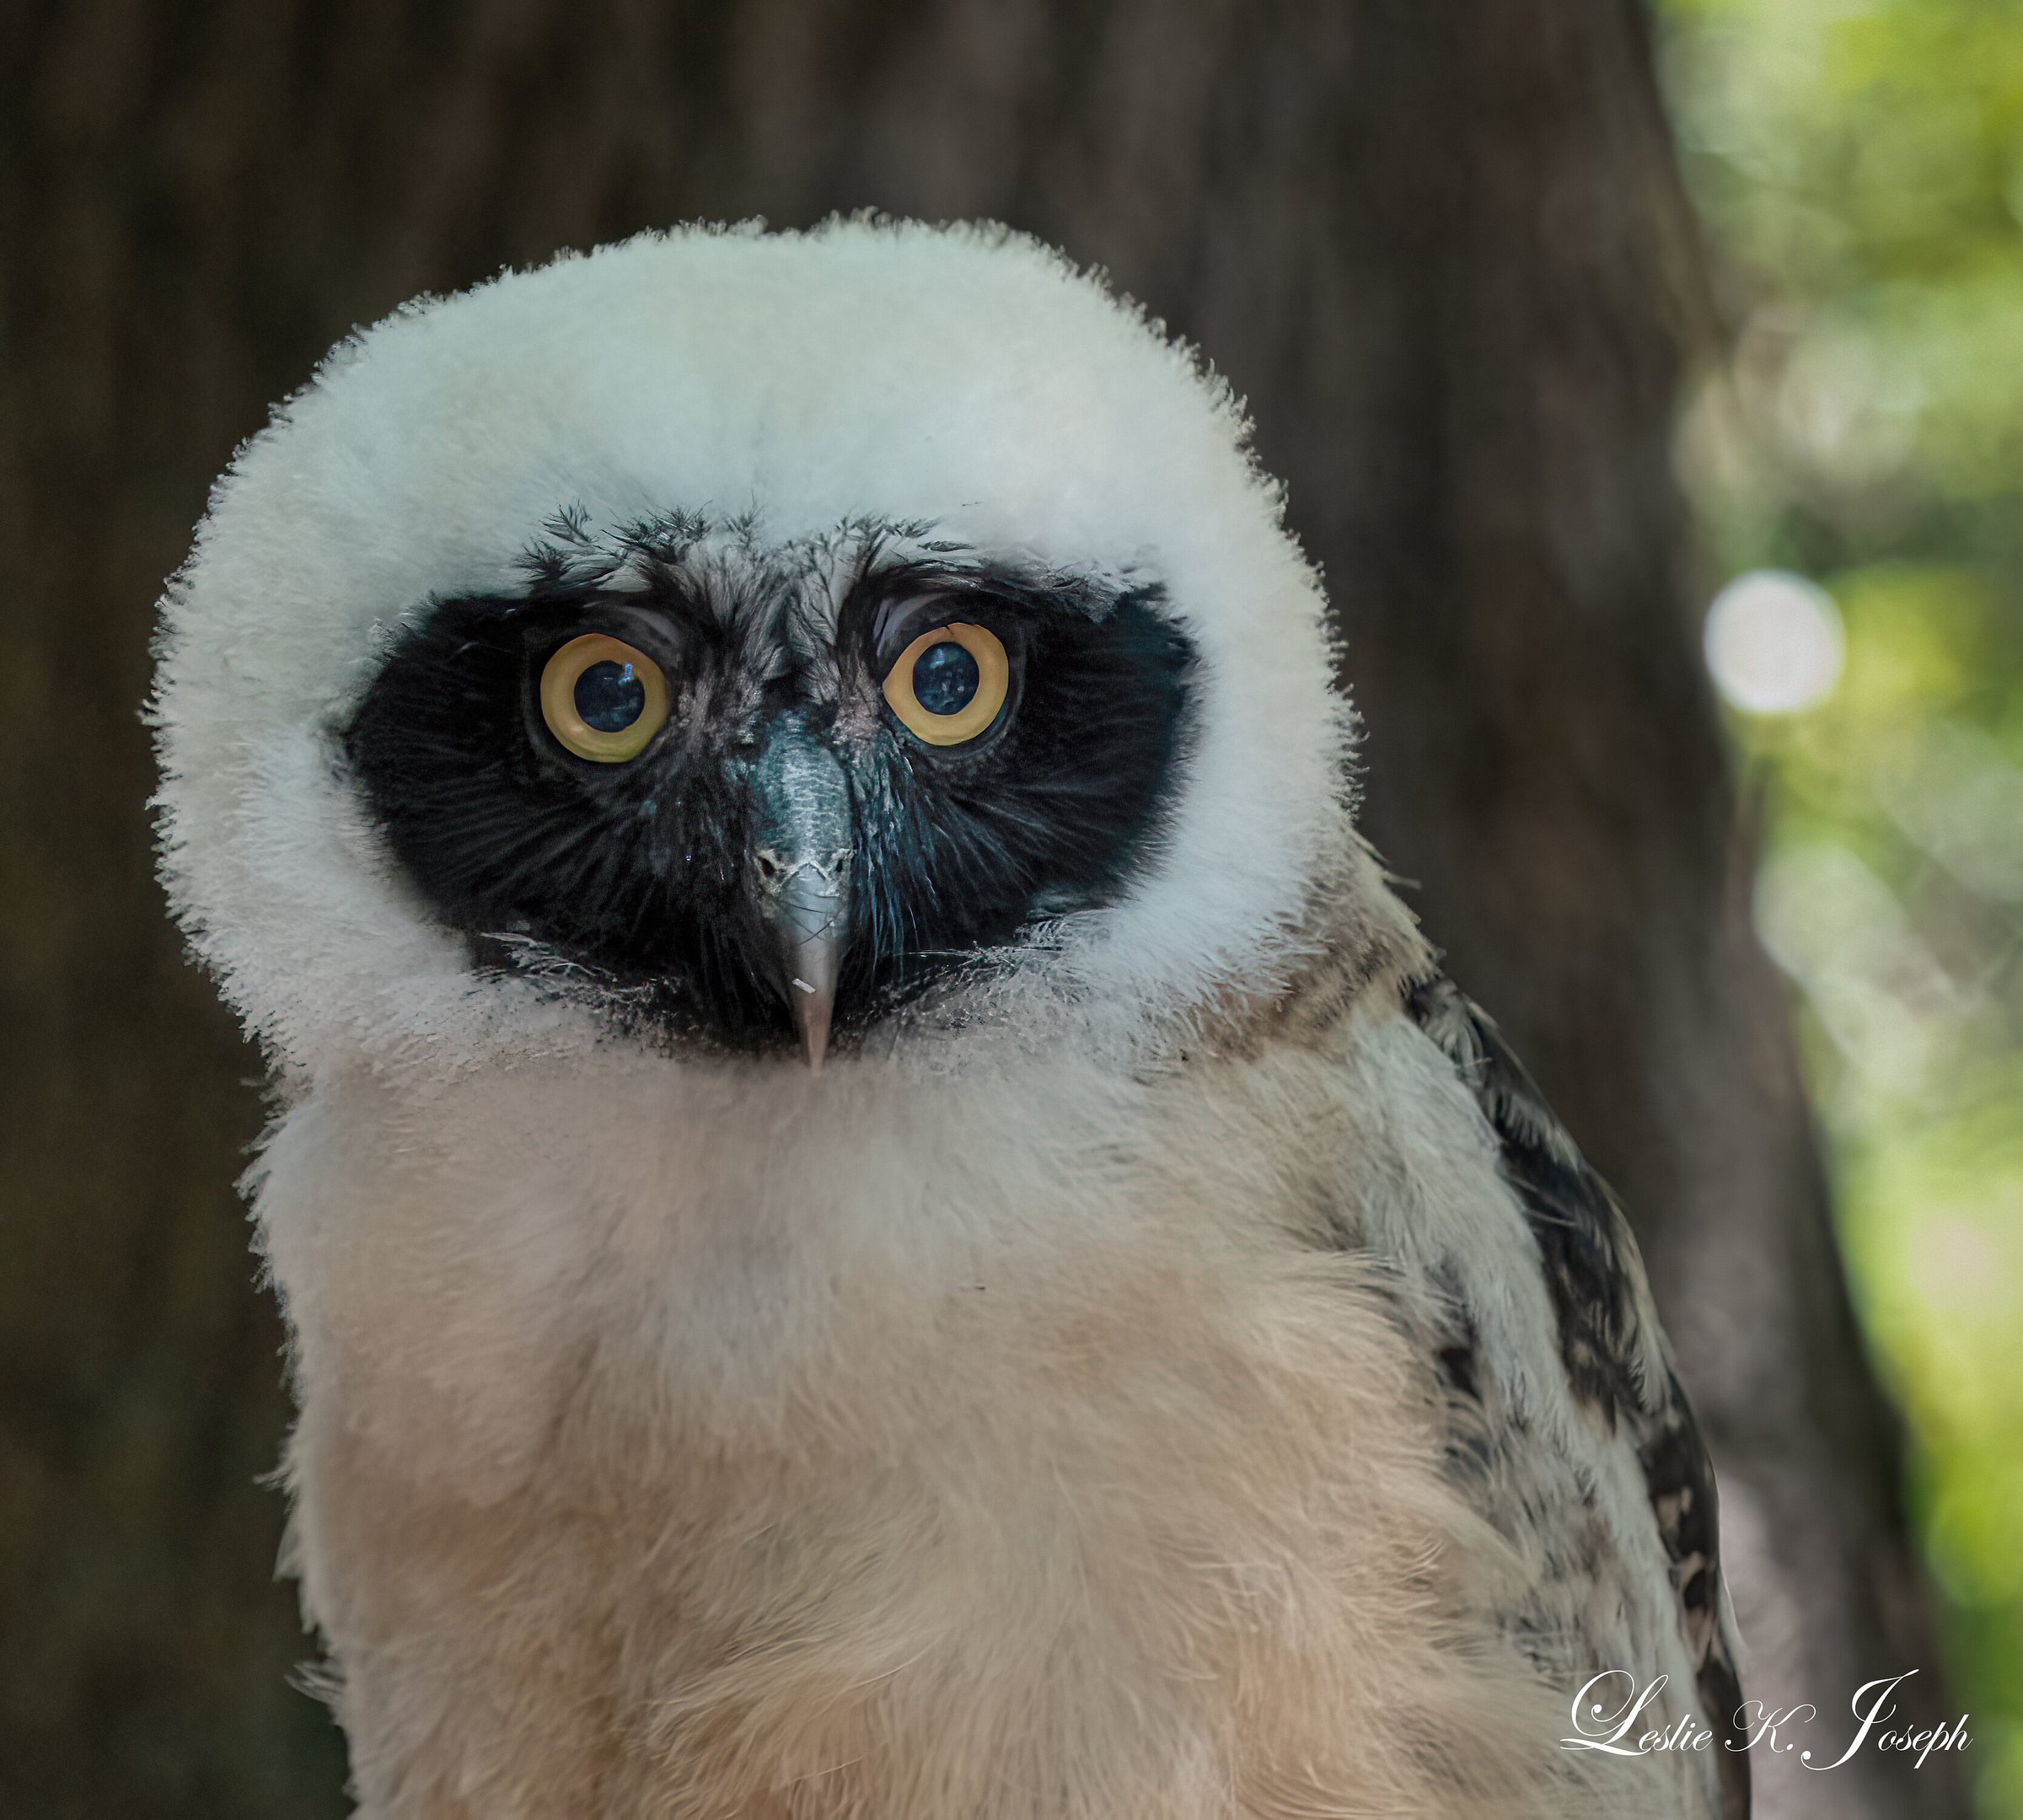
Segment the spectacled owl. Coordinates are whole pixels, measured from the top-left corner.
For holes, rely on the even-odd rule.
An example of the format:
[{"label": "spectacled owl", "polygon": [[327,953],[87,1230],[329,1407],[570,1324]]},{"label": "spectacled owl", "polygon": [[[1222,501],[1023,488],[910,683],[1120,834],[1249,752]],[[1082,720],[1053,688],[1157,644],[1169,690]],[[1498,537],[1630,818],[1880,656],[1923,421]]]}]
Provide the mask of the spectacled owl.
[{"label": "spectacled owl", "polygon": [[[367,1820],[1281,1820],[1298,1817],[1741,1816],[1747,1805],[1712,1477],[1623,1217],[1485,1017],[1454,988],[1354,825],[1354,730],[1322,594],[1226,385],[1102,283],[1014,234],[851,220],[802,234],[700,228],[643,238],[408,308],[344,343],[235,458],[164,603],[157,695],[163,868],[176,915],[272,1064],[276,1114],[246,1184],[292,1336],[291,1542]],[[1623,1753],[1577,1747],[1636,1694]]]}]

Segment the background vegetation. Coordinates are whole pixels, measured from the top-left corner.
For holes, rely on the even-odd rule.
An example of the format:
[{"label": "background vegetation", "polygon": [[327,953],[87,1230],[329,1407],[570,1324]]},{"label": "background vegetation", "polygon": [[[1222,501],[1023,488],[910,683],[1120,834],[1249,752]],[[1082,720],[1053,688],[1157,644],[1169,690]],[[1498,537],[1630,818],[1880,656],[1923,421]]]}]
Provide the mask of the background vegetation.
[{"label": "background vegetation", "polygon": [[1945,1600],[1957,1699],[1972,1711],[1977,1796],[1987,1816],[2023,1816],[2023,6],[2014,0],[1667,0],[1669,78],[1685,173],[1710,224],[1732,343],[1686,421],[1684,466],[1723,577],[1766,565],[1798,572],[1827,588],[1845,625],[1845,666],[1836,688],[1802,713],[1734,717],[1767,808],[1768,844],[1757,899],[1759,930],[1801,993],[1808,1068],[1837,1172],[1840,1232],[1864,1324],[1911,1422],[1913,1509]]}]

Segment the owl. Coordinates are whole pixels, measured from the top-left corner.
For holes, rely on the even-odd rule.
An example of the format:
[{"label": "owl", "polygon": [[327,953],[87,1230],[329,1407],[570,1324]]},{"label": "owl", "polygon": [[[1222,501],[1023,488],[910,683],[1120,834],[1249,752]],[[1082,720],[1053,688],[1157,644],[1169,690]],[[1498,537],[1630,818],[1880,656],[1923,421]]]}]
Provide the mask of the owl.
[{"label": "owl", "polygon": [[1049,249],[1004,230],[845,220],[803,234],[701,227],[643,238],[410,307],[343,344],[236,457],[164,601],[156,695],[162,864],[174,913],[272,1064],[275,1114],[245,1184],[291,1335],[290,1543],[366,1820],[1280,1820],[1298,1817],[1741,1816],[1747,1807],[1713,1479],[1623,1216],[1484,1016],[1454,988],[1354,825],[1354,733],[1318,584],[1250,451],[1242,407],[1190,352]]}]

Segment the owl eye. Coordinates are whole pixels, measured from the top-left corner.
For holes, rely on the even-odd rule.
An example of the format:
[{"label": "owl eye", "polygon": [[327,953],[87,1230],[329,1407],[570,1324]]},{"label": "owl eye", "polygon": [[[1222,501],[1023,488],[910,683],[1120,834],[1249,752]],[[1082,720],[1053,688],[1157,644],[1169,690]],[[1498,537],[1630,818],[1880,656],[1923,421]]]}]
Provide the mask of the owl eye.
[{"label": "owl eye", "polygon": [[540,708],[548,729],[567,750],[583,760],[608,764],[622,763],[639,755],[666,722],[668,710],[665,679],[658,666],[641,651],[604,634],[588,634],[568,642],[550,658],[542,673],[539,689]]},{"label": "owl eye", "polygon": [[1004,645],[990,631],[978,625],[951,622],[920,634],[905,647],[884,678],[883,692],[886,701],[907,730],[928,744],[950,747],[974,740],[995,723],[1007,696],[1010,668]]}]

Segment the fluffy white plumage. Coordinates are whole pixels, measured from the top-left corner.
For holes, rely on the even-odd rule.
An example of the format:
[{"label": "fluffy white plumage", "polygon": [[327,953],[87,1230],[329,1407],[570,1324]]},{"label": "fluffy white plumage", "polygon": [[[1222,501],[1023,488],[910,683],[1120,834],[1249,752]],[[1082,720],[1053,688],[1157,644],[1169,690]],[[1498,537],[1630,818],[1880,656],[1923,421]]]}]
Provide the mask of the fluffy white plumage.
[{"label": "fluffy white plumage", "polygon": [[[998,235],[848,225],[813,237],[706,230],[637,240],[402,312],[339,350],[222,481],[189,567],[169,597],[159,711],[171,890],[227,990],[282,1058],[302,1063],[451,1034],[465,1053],[527,1041],[526,1010],[499,1023],[460,947],[421,921],[374,851],[358,797],[330,765],[330,738],[361,694],[390,631],[438,595],[523,587],[519,559],[559,508],[578,506],[604,531],[679,507],[727,516],[755,510],[769,540],[827,535],[852,519],[931,523],[934,535],[1081,572],[1161,577],[1215,675],[1216,712],[1205,718],[1162,877],[1076,931],[1079,969],[1105,999],[1142,995],[1156,1007],[1276,978],[1318,858],[1339,844],[1345,710],[1334,694],[1314,575],[1280,525],[1278,494],[1247,455],[1236,402],[1130,313],[1038,244]],[[550,1040],[595,1040],[594,1025],[561,1017]]]},{"label": "fluffy white plumage", "polygon": [[[1574,1691],[1597,1667],[1672,1679],[1653,1715],[1698,1711],[1694,1681],[1731,1656],[1712,1553],[1710,1487],[1620,1217],[1424,946],[1350,824],[1348,708],[1333,690],[1323,601],[1224,387],[1057,256],[1003,234],[846,223],[806,236],[701,229],[644,239],[402,312],[343,347],[236,459],[167,601],[158,696],[165,872],[177,914],[277,1066],[284,1107],[251,1178],[262,1239],[295,1334],[294,1561],[332,1659],[363,1814],[379,1820],[544,1820],[565,1815],[1020,1820],[1719,1812],[1718,1752],[1624,1761],[1560,1750]],[[523,594],[528,549],[562,511],[624,589],[637,556],[623,528],[679,509],[715,522],[694,558],[727,572],[754,546],[798,548],[806,615],[831,624],[868,538],[1108,588],[1152,588],[1197,654],[1187,747],[1159,840],[1112,901],[1035,924],[928,998],[872,1021],[824,1069],[643,1036],[553,965],[484,969],[397,864],[346,758],[345,732],[401,633],[444,599]]]}]

